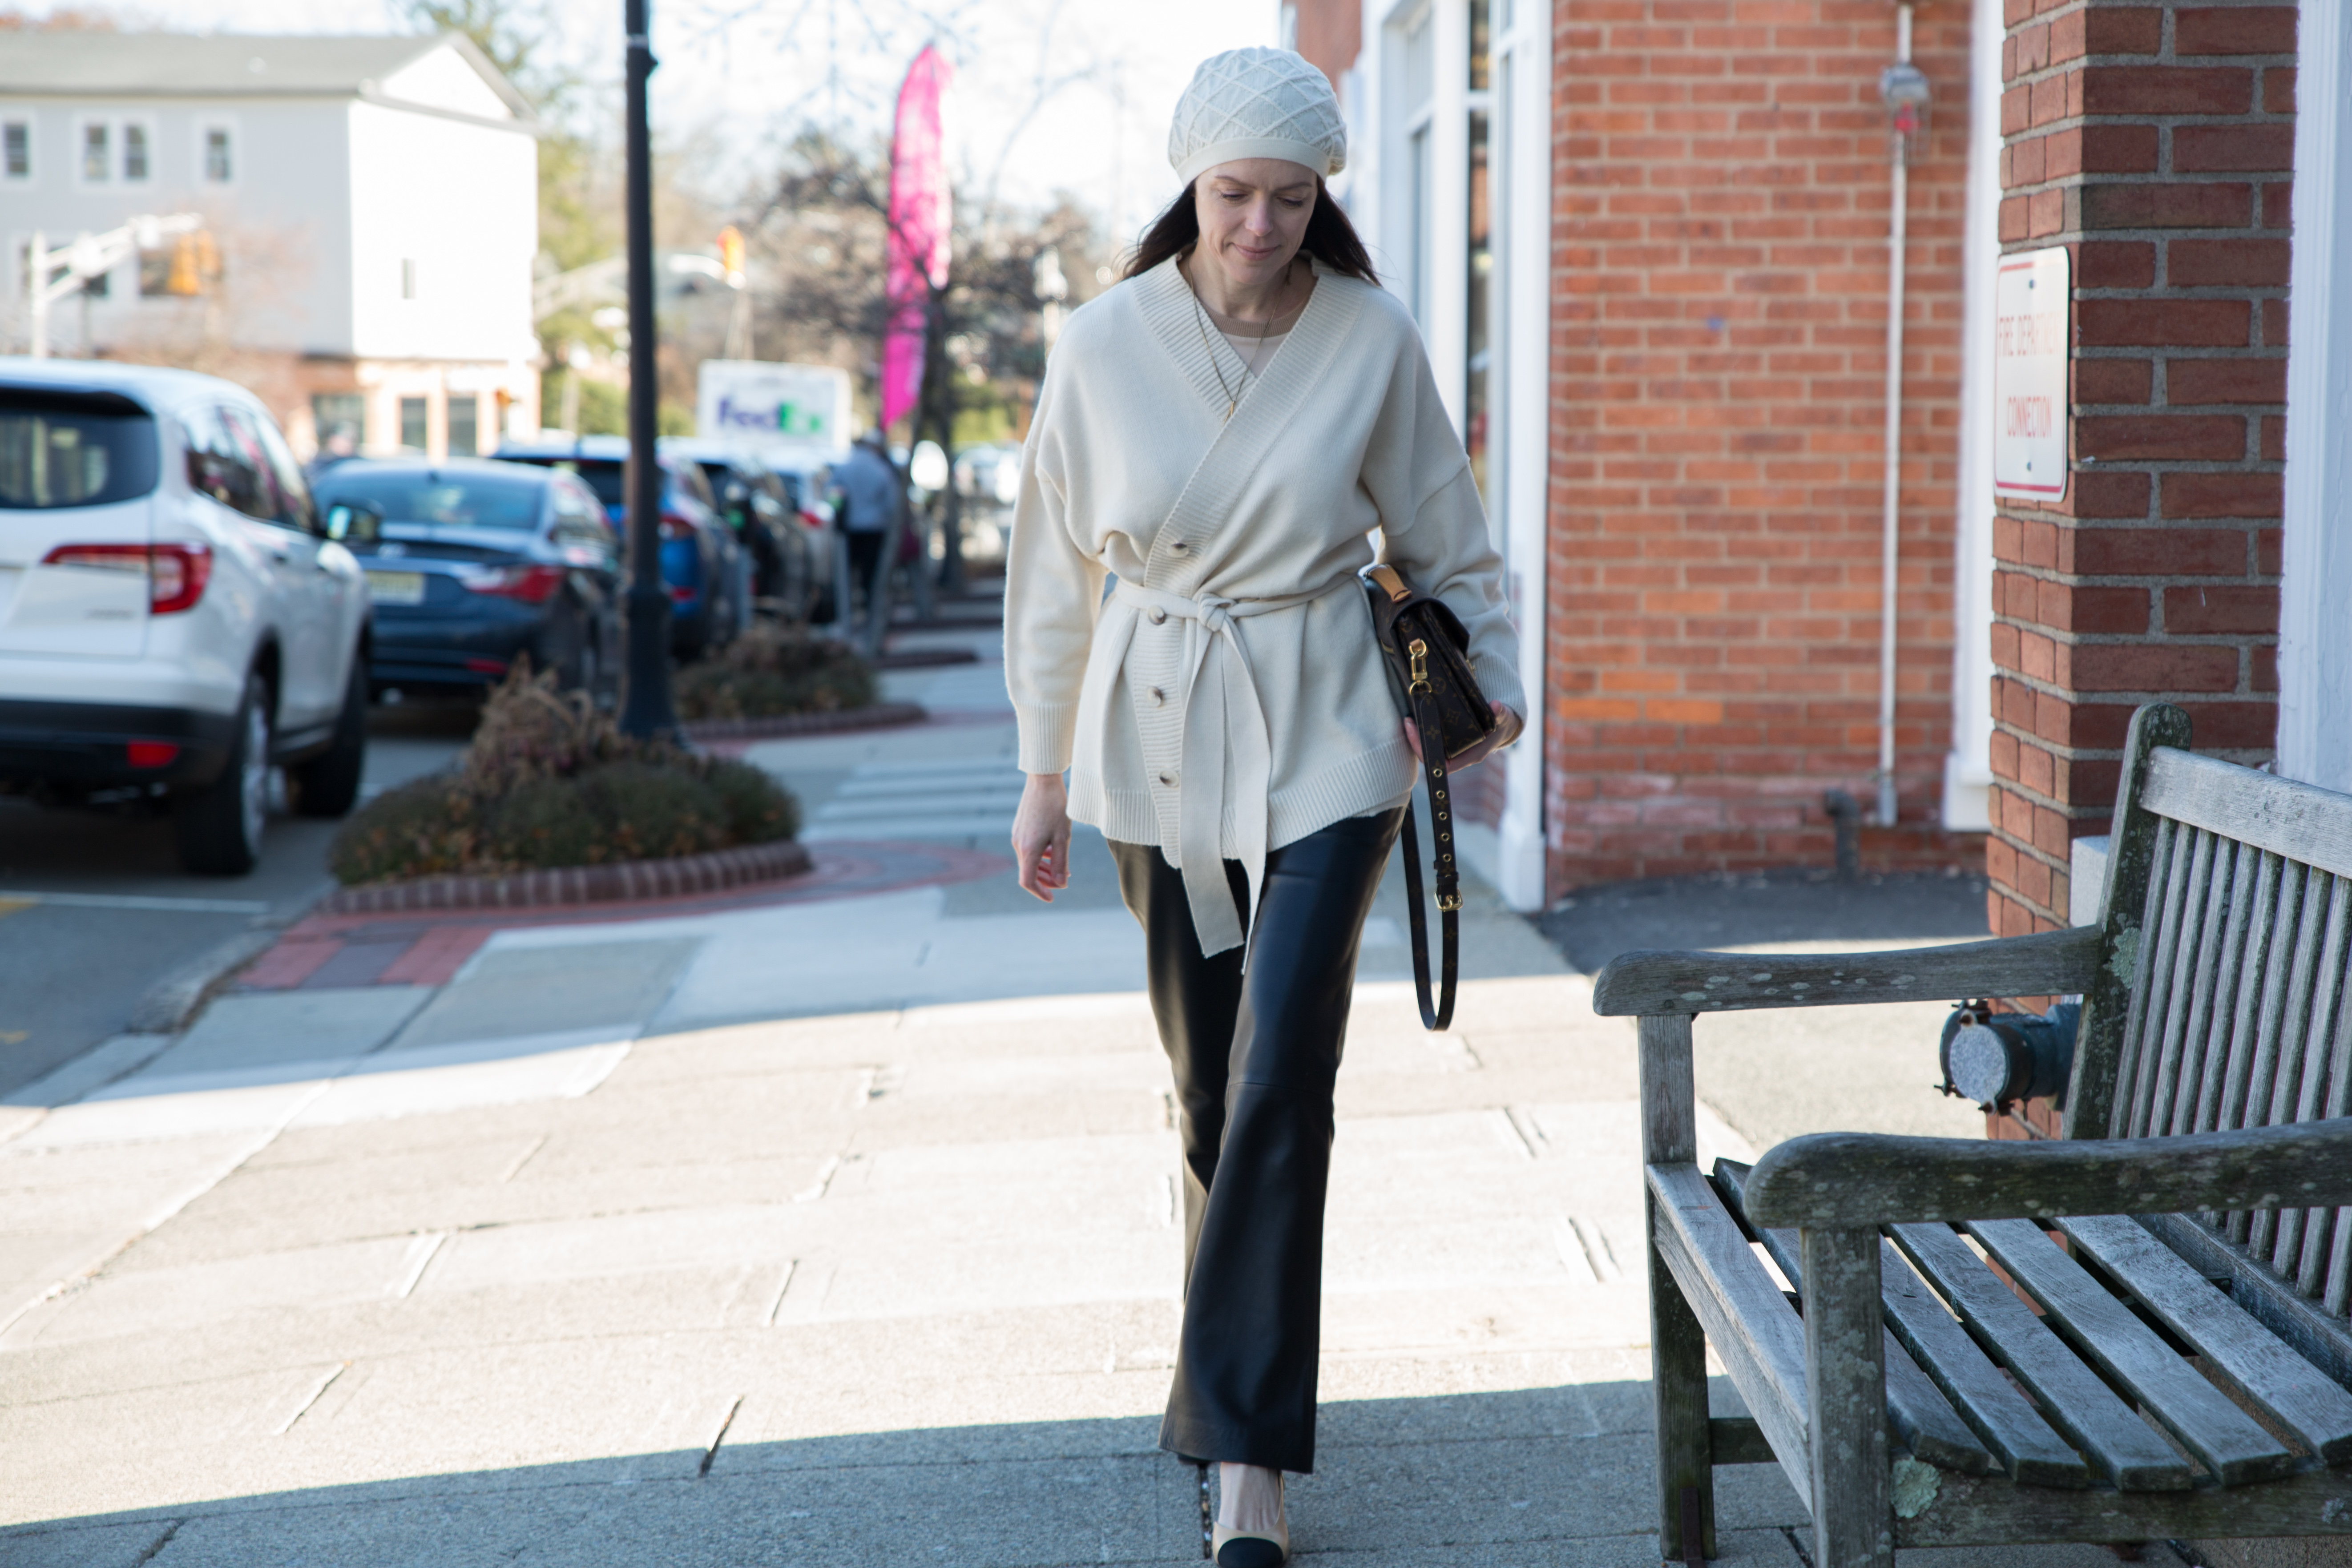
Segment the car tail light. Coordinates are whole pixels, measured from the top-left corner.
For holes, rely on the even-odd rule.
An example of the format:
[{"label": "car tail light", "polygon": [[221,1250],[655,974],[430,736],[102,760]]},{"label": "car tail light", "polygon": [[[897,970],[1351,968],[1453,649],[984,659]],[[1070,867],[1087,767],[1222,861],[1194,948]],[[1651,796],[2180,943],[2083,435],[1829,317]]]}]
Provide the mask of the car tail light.
[{"label": "car tail light", "polygon": [[43,564],[130,572],[143,572],[149,579],[151,614],[163,615],[182,612],[195,606],[205,592],[212,571],[212,552],[206,544],[71,544],[56,546],[43,559]]},{"label": "car tail light", "polygon": [[544,563],[498,567],[478,567],[464,569],[457,574],[459,584],[470,592],[480,595],[508,597],[533,605],[544,603],[562,585],[566,573],[561,568]]},{"label": "car tail light", "polygon": [[697,597],[697,590],[689,586],[678,585],[671,585],[668,590],[671,599],[677,603],[686,603]]},{"label": "car tail light", "polygon": [[797,515],[803,525],[813,530],[823,531],[826,526],[826,521],[814,511],[803,510]]},{"label": "car tail light", "polygon": [[170,742],[132,741],[126,745],[127,762],[131,768],[151,769],[166,767],[178,759],[181,749],[178,744]]},{"label": "car tail light", "polygon": [[673,512],[663,512],[659,518],[659,531],[663,537],[670,539],[692,539],[695,535],[696,530],[691,519],[681,514]]},{"label": "car tail light", "polygon": [[510,668],[507,661],[475,658],[468,658],[464,662],[464,667],[470,672],[491,675],[504,675]]}]

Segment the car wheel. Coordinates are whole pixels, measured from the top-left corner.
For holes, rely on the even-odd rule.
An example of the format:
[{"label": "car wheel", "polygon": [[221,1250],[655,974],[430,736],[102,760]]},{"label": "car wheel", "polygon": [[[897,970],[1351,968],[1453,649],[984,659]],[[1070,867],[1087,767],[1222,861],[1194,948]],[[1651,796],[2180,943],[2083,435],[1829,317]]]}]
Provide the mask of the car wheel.
[{"label": "car wheel", "polygon": [[182,861],[188,870],[200,874],[235,876],[248,874],[257,863],[268,805],[271,720],[269,688],[258,673],[250,674],[236,721],[230,753],[221,774],[210,784],[174,798],[174,832]]},{"label": "car wheel", "polygon": [[338,818],[347,815],[358,799],[364,766],[369,692],[364,650],[353,653],[352,673],[328,751],[286,770],[290,803],[297,815],[320,818]]}]

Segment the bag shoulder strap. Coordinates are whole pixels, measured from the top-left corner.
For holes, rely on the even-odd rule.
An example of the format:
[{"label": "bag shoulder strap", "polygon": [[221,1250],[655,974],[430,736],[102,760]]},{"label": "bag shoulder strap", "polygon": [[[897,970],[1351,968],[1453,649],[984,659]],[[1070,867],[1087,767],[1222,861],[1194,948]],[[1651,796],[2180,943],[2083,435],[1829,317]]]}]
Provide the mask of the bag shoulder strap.
[{"label": "bag shoulder strap", "polygon": [[1432,819],[1434,889],[1441,926],[1441,952],[1436,1000],[1433,1005],[1428,935],[1419,865],[1420,852],[1413,803],[1408,799],[1401,832],[1418,1007],[1426,1030],[1446,1030],[1454,1010],[1458,966],[1458,914],[1461,906],[1452,821],[1448,773],[1436,716],[1428,704],[1426,689],[1407,690],[1412,720],[1422,742],[1421,773]]}]

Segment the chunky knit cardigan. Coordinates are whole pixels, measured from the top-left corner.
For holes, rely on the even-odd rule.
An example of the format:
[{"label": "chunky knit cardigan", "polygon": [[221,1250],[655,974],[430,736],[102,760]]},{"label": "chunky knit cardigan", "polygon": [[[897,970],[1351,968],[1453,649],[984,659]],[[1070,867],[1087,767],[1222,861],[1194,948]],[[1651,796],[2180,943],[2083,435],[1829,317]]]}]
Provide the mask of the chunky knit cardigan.
[{"label": "chunky knit cardigan", "polygon": [[1417,776],[1375,644],[1359,572],[1380,556],[1452,606],[1469,630],[1475,671],[1488,697],[1526,713],[1502,573],[1464,450],[1440,401],[1416,327],[1400,301],[1380,288],[1322,269],[1305,311],[1228,416],[1229,393],[1245,384],[1241,359],[1201,314],[1172,259],[1110,290],[1071,314],[1051,355],[1024,451],[1008,563],[1004,658],[1025,773],[1070,773],[1070,815],[1116,840],[1157,845],[1183,873],[1204,952],[1223,951],[1244,936],[1220,860],[1243,861],[1255,901],[1267,850],[1406,795]]}]

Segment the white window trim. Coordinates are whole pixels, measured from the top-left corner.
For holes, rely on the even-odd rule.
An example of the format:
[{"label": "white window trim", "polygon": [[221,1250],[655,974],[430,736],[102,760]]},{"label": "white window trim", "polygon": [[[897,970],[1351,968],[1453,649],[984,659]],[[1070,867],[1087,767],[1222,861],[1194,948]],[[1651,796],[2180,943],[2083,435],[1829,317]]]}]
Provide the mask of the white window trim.
[{"label": "white window trim", "polygon": [[22,115],[0,115],[0,125],[21,125],[25,130],[26,148],[26,170],[23,175],[10,175],[5,171],[5,162],[0,162],[0,181],[12,189],[24,190],[35,188],[38,184],[39,157],[41,143],[37,117],[28,112]]},{"label": "white window trim", "polygon": [[[235,116],[207,115],[195,121],[192,150],[193,162],[192,175],[194,184],[201,189],[234,189],[240,184],[244,163],[244,145],[239,121]],[[208,176],[207,157],[210,133],[215,130],[227,132],[230,176],[225,181],[216,181]]]},{"label": "white window trim", "polygon": [[[152,186],[157,183],[160,146],[159,130],[155,120],[152,115],[132,114],[116,117],[113,166],[116,183],[132,186]],[[127,131],[133,126],[144,132],[146,173],[135,179],[127,173],[128,145]]]},{"label": "white window trim", "polygon": [[[85,188],[110,187],[120,183],[119,171],[120,139],[115,118],[101,114],[82,113],[72,116],[69,152],[73,184]],[[93,179],[88,173],[88,130],[93,127],[102,128],[108,137],[104,175]]]}]

